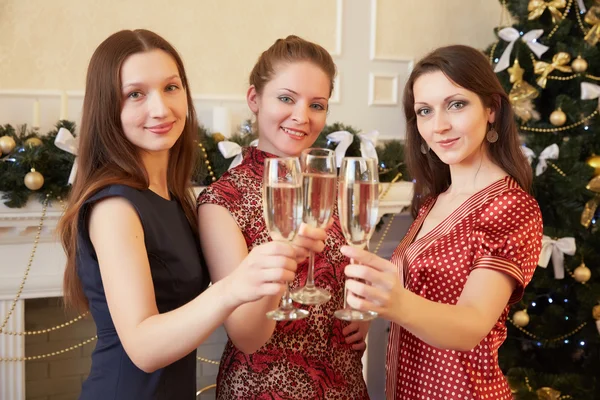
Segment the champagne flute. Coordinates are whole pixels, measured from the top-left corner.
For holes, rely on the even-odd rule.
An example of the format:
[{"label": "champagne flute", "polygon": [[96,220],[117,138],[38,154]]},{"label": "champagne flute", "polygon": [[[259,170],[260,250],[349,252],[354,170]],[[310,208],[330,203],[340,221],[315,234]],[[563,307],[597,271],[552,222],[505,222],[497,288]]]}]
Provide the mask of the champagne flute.
[{"label": "champagne flute", "polygon": [[[340,172],[338,206],[342,231],[349,245],[362,249],[367,246],[376,226],[378,219],[378,175],[376,161],[370,158],[346,157],[342,160]],[[347,288],[344,292],[344,308],[334,312],[335,317],[347,321],[368,321],[377,317],[377,313],[370,311],[361,311],[350,308],[347,304]],[[355,263],[352,259],[349,263]]]},{"label": "champagne flute", "polygon": [[[296,157],[286,158],[266,158],[265,163],[263,185],[263,210],[266,226],[273,240],[291,242],[297,233],[302,222],[302,180],[299,161]],[[308,316],[308,311],[300,309],[294,307],[289,292],[289,285],[286,283],[286,288],[281,300],[280,307],[266,314],[268,318],[278,321],[287,320],[298,320]]]},{"label": "champagne flute", "polygon": [[[325,228],[331,219],[335,202],[336,183],[337,179],[335,160],[335,153],[331,150],[314,148],[304,149],[301,155],[301,161],[303,180],[303,222],[308,225],[319,228]],[[313,305],[326,303],[331,298],[331,294],[328,290],[316,287],[314,281],[314,251],[309,251],[309,262],[306,282],[304,286],[293,291],[291,296],[294,301],[302,304]]]}]

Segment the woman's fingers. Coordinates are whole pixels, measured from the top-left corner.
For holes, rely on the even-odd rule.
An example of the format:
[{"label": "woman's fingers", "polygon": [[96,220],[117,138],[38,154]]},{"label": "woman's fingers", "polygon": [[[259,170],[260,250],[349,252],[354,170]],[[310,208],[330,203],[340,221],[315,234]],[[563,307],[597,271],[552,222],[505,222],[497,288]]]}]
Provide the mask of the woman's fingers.
[{"label": "woman's fingers", "polygon": [[346,289],[352,294],[361,298],[370,303],[374,303],[380,306],[387,306],[389,299],[389,292],[352,279],[346,280]]},{"label": "woman's fingers", "polygon": [[342,254],[354,260],[355,264],[361,264],[369,266],[374,268],[380,271],[396,271],[396,266],[388,261],[381,258],[365,250],[360,249],[349,246],[343,246],[341,249]]}]

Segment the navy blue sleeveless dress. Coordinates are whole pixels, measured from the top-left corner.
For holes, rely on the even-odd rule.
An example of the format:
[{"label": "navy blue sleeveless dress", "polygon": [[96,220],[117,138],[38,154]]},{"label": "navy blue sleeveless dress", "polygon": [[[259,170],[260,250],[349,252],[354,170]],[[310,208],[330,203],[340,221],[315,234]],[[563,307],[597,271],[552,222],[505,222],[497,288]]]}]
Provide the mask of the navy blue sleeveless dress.
[{"label": "navy blue sleeveless dress", "polygon": [[79,216],[79,228],[77,259],[77,268],[84,292],[89,302],[90,311],[96,324],[98,339],[92,357],[91,372],[82,386],[80,400],[161,400],[165,399],[190,400],[195,399],[196,385],[196,351],[166,367],[151,373],[147,373],[137,368],[126,353],[118,336],[108,308],[96,254],[89,237],[86,220],[91,205],[102,199],[117,196],[127,199],[137,211],[143,227],[157,305],[161,314],[180,307],[198,296],[209,285],[209,274],[203,262],[199,243],[178,201],[165,199],[150,190],[138,190],[122,185],[112,185],[101,190],[85,202]]}]

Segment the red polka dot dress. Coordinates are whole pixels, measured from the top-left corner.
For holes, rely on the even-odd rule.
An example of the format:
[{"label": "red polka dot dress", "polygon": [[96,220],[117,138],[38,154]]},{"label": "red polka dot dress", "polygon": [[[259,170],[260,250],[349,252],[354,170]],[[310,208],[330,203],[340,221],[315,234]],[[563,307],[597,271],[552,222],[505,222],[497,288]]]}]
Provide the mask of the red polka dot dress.
[{"label": "red polka dot dress", "polygon": [[[413,242],[425,219],[435,203],[435,198],[426,200],[406,236],[393,253],[392,262],[398,266],[408,290],[432,301],[456,305],[471,271],[477,268],[492,269],[510,275],[518,284],[510,299],[509,305],[519,301],[537,266],[541,247],[542,229],[542,217],[536,200],[520,188],[513,178],[505,177],[473,195],[437,226],[421,238]],[[429,345],[396,324],[392,324],[389,338],[386,368],[386,391],[388,399],[512,399],[511,392],[498,364],[498,349],[508,335],[505,324],[509,309],[508,304],[489,334],[471,351],[442,350]]]}]

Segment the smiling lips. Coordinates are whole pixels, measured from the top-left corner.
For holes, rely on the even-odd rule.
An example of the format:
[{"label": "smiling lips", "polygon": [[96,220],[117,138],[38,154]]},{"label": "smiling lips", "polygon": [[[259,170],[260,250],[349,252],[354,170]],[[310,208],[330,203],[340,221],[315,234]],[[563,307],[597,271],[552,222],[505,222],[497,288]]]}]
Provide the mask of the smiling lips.
[{"label": "smiling lips", "polygon": [[145,128],[148,130],[156,134],[165,134],[169,132],[173,126],[175,122],[168,122],[170,123],[165,123]]},{"label": "smiling lips", "polygon": [[438,142],[439,145],[444,148],[450,147],[455,143],[457,142],[459,138],[453,138],[451,139],[446,139]]},{"label": "smiling lips", "polygon": [[291,129],[292,128],[287,128],[281,127],[282,130],[292,138],[295,139],[301,139],[303,138],[308,135],[303,131]]}]

